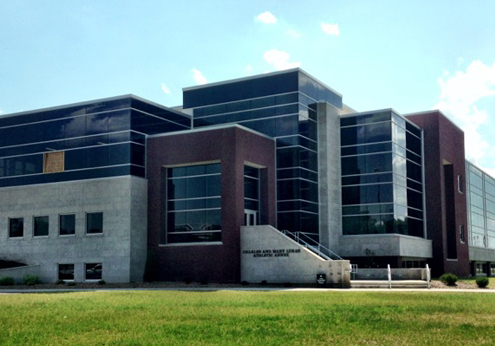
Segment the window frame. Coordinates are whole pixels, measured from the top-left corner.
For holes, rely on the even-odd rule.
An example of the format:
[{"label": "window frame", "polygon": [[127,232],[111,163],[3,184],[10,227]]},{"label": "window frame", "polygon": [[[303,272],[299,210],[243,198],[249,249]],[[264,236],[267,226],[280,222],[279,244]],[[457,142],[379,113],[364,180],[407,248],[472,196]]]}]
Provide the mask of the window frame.
[{"label": "window frame", "polygon": [[[76,214],[74,213],[69,213],[67,214],[59,214],[59,220],[58,231],[58,235],[63,237],[70,236],[75,236],[76,232]],[[72,233],[62,234],[61,231],[61,227],[62,223],[61,221],[62,217],[66,217],[64,216],[73,216],[74,218],[74,232]]]},{"label": "window frame", "polygon": [[[98,281],[103,280],[103,267],[102,262],[86,262],[88,263],[84,263],[84,280],[87,281]],[[92,266],[96,267],[100,266],[100,273],[99,278],[88,278],[88,266]]]},{"label": "window frame", "polygon": [[[58,274],[57,276],[58,280],[61,280],[65,282],[73,282],[75,277],[75,264],[73,263],[59,263],[58,266]],[[72,266],[72,279],[65,279],[61,278],[61,266]]]},{"label": "window frame", "polygon": [[[166,197],[165,230],[162,245],[204,245],[221,243],[222,229],[221,209],[222,171],[221,161],[212,161],[208,162],[200,162],[192,164],[166,166],[165,183],[167,187],[166,192]],[[176,226],[171,226],[171,221],[178,217],[193,217],[203,214],[206,226],[208,218],[215,213],[219,213],[220,227],[217,229],[211,229],[193,228],[186,231],[176,231]],[[184,192],[178,195],[171,195],[170,184],[176,184],[182,180]],[[190,194],[188,192],[194,181],[201,183],[201,189],[197,190]],[[170,202],[179,202],[183,203],[183,207],[177,207],[170,208]],[[204,206],[198,207],[192,207],[191,205],[196,202],[200,203],[204,200]],[[189,237],[198,238],[192,241],[177,238],[187,238]],[[210,185],[217,176],[219,180]],[[218,188],[218,193],[213,192]],[[210,205],[209,202],[216,202]],[[174,174],[172,170],[177,170]],[[204,192],[198,194],[198,191]]]},{"label": "window frame", "polygon": [[[103,212],[86,212],[85,223],[86,228],[85,226],[86,235],[91,235],[89,236],[98,235],[103,235],[104,231],[104,217]],[[98,232],[89,232],[89,224],[88,219],[90,215],[94,215],[97,214],[101,214],[101,230]]]},{"label": "window frame", "polygon": [[[49,216],[47,215],[40,215],[36,216],[33,216],[32,234],[33,238],[38,238],[49,237],[50,232],[49,225]],[[36,220],[41,218],[46,218],[47,226],[47,234],[43,234],[39,235],[35,233],[37,233],[37,224]]]},{"label": "window frame", "polygon": [[[24,218],[22,217],[14,217],[10,218],[9,216],[9,239],[20,239],[24,237]],[[22,226],[21,235],[19,236],[12,236],[12,221],[14,220],[21,220],[22,222]]]}]

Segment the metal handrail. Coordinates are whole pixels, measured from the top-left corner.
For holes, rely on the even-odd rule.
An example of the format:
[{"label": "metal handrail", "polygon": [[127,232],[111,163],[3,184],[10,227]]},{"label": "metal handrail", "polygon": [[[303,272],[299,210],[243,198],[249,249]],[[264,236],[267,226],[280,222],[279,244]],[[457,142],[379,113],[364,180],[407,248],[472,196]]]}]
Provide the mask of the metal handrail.
[{"label": "metal handrail", "polygon": [[393,288],[392,287],[392,279],[391,268],[389,264],[387,266],[388,279],[389,285],[389,289]]},{"label": "metal handrail", "polygon": [[[301,232],[291,232],[287,230],[282,230],[281,232],[289,236],[298,243],[302,245],[316,253],[325,259],[330,260],[342,260],[342,258],[338,255],[326,247],[317,242],[305,234]],[[300,238],[302,237],[306,238],[308,241]],[[315,244],[310,244],[309,241],[313,242]]]},{"label": "metal handrail", "polygon": [[428,264],[426,264],[426,279],[428,287],[429,290],[431,287],[431,271]]}]

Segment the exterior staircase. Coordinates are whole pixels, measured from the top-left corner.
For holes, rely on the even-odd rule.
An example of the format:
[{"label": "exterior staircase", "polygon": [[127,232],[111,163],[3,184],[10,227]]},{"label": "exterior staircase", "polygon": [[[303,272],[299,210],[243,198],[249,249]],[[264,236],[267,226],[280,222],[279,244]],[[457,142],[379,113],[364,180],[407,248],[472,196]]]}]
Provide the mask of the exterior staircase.
[{"label": "exterior staircase", "polygon": [[287,230],[281,230],[282,233],[298,243],[316,254],[326,260],[342,260],[342,258],[338,255],[326,247],[316,241],[305,233],[301,232],[291,232]]}]

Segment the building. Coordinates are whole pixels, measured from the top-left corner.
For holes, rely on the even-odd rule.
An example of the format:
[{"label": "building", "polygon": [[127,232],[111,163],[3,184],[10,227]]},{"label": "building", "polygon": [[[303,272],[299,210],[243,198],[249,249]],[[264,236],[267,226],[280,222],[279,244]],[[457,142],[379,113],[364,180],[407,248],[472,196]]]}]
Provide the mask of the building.
[{"label": "building", "polygon": [[[344,104],[341,95],[299,68],[285,71],[187,88],[183,92],[183,106],[171,109],[131,95],[0,116],[0,261],[14,261],[32,266],[45,281],[65,280],[123,282],[149,280],[240,282],[250,272],[255,278],[283,282],[297,279],[300,274],[288,272],[274,280],[273,274],[289,264],[308,277],[318,272],[343,277],[348,261],[361,267],[424,267],[428,262],[437,276],[449,271],[464,276],[490,273],[495,264],[495,180],[464,159],[464,133],[438,111],[401,115],[391,109],[359,113]],[[326,250],[319,257],[298,246],[301,241]],[[347,261],[320,262],[322,257]]]}]

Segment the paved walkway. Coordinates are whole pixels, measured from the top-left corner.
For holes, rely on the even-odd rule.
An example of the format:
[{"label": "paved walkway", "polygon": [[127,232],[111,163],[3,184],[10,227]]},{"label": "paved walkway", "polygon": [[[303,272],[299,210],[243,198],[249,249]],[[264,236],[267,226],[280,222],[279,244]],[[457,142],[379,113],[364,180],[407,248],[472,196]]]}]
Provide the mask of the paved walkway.
[{"label": "paved walkway", "polygon": [[189,288],[177,287],[178,288],[169,287],[167,288],[107,288],[67,289],[63,288],[57,289],[10,289],[0,290],[0,295],[4,294],[55,293],[88,292],[115,291],[223,291],[273,291],[296,292],[306,291],[309,292],[378,292],[408,292],[431,293],[495,293],[495,289],[418,289],[396,288],[392,289],[378,288],[352,288],[348,289],[326,288],[267,288],[258,287],[254,288],[244,287],[233,287],[229,288],[221,287],[193,287]]}]

